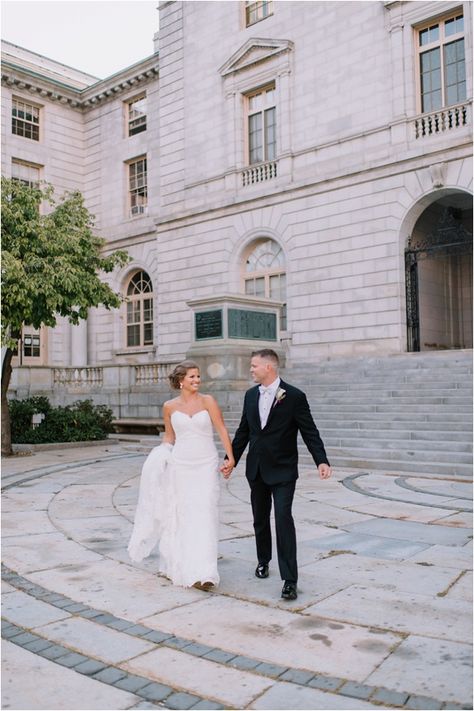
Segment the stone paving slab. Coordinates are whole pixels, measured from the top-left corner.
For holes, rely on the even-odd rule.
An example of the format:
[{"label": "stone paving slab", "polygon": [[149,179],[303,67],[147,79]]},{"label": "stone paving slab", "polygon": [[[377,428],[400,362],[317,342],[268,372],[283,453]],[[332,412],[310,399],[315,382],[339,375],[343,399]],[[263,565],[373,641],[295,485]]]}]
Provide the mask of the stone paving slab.
[{"label": "stone paving slab", "polygon": [[472,704],[472,676],[469,671],[472,667],[472,646],[444,640],[431,639],[411,634],[367,679],[367,683],[384,686],[400,691],[409,691],[415,694],[444,699],[462,704]]},{"label": "stone paving slab", "polygon": [[6,512],[2,515],[2,539],[6,541],[9,537],[14,536],[43,533],[56,533],[56,529],[49,519],[47,515],[46,511],[12,511]]},{"label": "stone paving slab", "polygon": [[111,687],[42,658],[7,641],[3,641],[2,648],[3,661],[2,672],[2,708],[41,710],[77,710],[100,711],[131,708],[140,699],[131,693]]},{"label": "stone paving slab", "polygon": [[257,579],[254,574],[255,564],[235,558],[225,557],[219,564],[220,581],[219,588],[219,593],[243,600],[247,600],[259,604],[264,604],[286,610],[291,609],[302,609],[339,591],[344,587],[351,584],[340,579],[305,574],[306,567],[301,567],[298,584],[298,597],[296,601],[288,601],[281,599],[280,594],[282,583],[276,562],[271,564],[269,578],[262,580]]},{"label": "stone paving slab", "polygon": [[412,521],[418,523],[430,523],[446,515],[447,509],[425,506],[397,501],[373,498],[362,502],[353,509],[361,514],[366,514],[366,518],[378,516],[388,520],[399,521]]},{"label": "stone paving slab", "polygon": [[192,638],[201,643],[213,645],[218,638],[220,648],[245,655],[251,650],[252,655],[268,663],[284,665],[291,659],[291,666],[330,675],[337,667],[339,676],[362,682],[381,662],[390,652],[391,648],[400,641],[400,636],[388,632],[378,631],[374,633],[364,627],[327,621],[320,617],[307,616],[295,617],[291,611],[273,609],[234,599],[217,599],[212,597],[190,605],[141,620],[148,626]]},{"label": "stone paving slab", "polygon": [[[129,561],[126,549],[136,503],[140,470],[145,456],[125,453],[114,447],[114,456],[98,447],[96,460],[87,453],[75,458],[48,458],[42,452],[40,478],[34,479],[35,455],[28,459],[28,482],[8,488],[5,507],[11,528],[3,543],[7,563],[27,577],[19,578],[9,572],[2,587],[7,613],[19,626],[2,624],[2,634],[59,671],[58,677],[96,675],[90,681],[113,692],[130,693],[130,703],[118,702],[117,708],[224,708],[230,696],[246,708],[382,708],[374,702],[406,708],[460,708],[470,703],[470,667],[466,632],[470,627],[472,544],[463,508],[467,503],[461,488],[447,485],[443,476],[369,473],[354,480],[367,486],[367,492],[356,492],[343,485],[357,470],[337,470],[331,482],[317,480],[314,468],[303,469],[297,487],[294,510],[298,536],[300,565],[299,598],[293,602],[283,601],[275,554],[268,580],[254,578],[255,552],[248,489],[241,464],[229,482],[221,481],[222,522],[219,565],[222,583],[212,594],[175,587],[157,575],[159,561],[155,554],[137,566]],[[426,486],[426,498],[418,489],[416,505],[390,501],[385,496],[394,492],[394,480],[402,497],[411,494],[400,482]],[[6,476],[23,477],[17,461],[5,460]],[[145,664],[155,660],[143,677],[129,665]],[[213,693],[215,670],[222,698]],[[384,612],[389,615],[389,628],[381,627]],[[76,506],[78,494],[91,505]],[[441,506],[459,504],[458,512]],[[54,533],[40,532],[51,523]],[[431,675],[439,678],[430,691]],[[51,641],[35,634],[49,632]],[[231,680],[247,679],[249,687]],[[65,620],[46,617],[68,614]],[[423,647],[437,651],[425,656]],[[101,497],[93,501],[96,487]]]},{"label": "stone paving slab", "polygon": [[338,581],[339,589],[352,585],[355,579],[360,584],[365,584],[378,588],[386,588],[394,591],[420,593],[430,595],[440,593],[447,589],[458,577],[460,570],[446,567],[426,566],[406,561],[382,560],[358,554],[344,554],[321,558],[316,562],[299,567],[302,574],[309,574],[318,581]]},{"label": "stone paving slab", "polygon": [[250,705],[250,709],[271,709],[275,710],[302,709],[322,709],[326,710],[341,709],[353,711],[377,709],[380,711],[386,707],[365,701],[361,701],[353,698],[336,695],[315,689],[282,682],[278,682]]},{"label": "stone paving slab", "polygon": [[[308,549],[312,548],[316,551],[349,551],[371,557],[387,560],[408,558],[426,549],[428,544],[385,536],[377,536],[372,533],[343,532],[311,541],[305,541],[298,546],[298,554],[303,564],[310,561],[311,556]],[[300,555],[304,552],[303,557]]]},{"label": "stone paving slab", "polygon": [[246,708],[250,702],[273,684],[273,680],[244,671],[227,667],[206,659],[191,657],[184,652],[167,648],[159,648],[121,665],[121,667],[136,674],[144,675],[170,686],[203,696],[212,694],[214,699],[234,708]]},{"label": "stone paving slab", "polygon": [[410,562],[434,566],[451,567],[460,570],[472,570],[473,562],[472,549],[468,546],[456,547],[440,545],[433,545],[410,557]]},{"label": "stone paving slab", "polygon": [[[472,642],[472,630],[466,623],[471,614],[471,604],[466,601],[451,600],[445,597],[433,597],[412,593],[394,592],[378,588],[354,585],[308,608],[304,612],[340,620],[344,620],[362,625],[370,625],[383,629],[388,629],[407,634],[424,634],[441,639],[455,640],[468,643]],[[429,617],[430,621],[429,630],[426,629],[426,621]]]},{"label": "stone paving slab", "polygon": [[447,526],[453,526],[457,528],[469,528],[472,524],[472,513],[462,513],[456,512],[444,517],[438,519],[434,519],[432,523]]},{"label": "stone paving slab", "polygon": [[66,561],[74,560],[75,564],[82,563],[102,562],[102,557],[71,540],[66,539],[64,534],[59,532],[55,528],[54,532],[41,534],[33,534],[29,536],[19,535],[4,538],[2,547],[4,563],[20,573],[25,573],[52,568],[62,565]]},{"label": "stone paving slab", "polygon": [[69,613],[40,600],[35,599],[23,592],[14,590],[16,591],[2,599],[2,616],[11,622],[15,623],[28,628],[31,628],[72,617]]},{"label": "stone paving slab", "polygon": [[173,609],[181,605],[186,605],[195,600],[200,600],[205,593],[195,590],[187,590],[173,586],[162,578],[129,565],[125,565],[105,559],[98,563],[75,565],[67,565],[29,575],[31,580],[99,609],[105,609],[112,614],[134,620],[165,610]]},{"label": "stone paving slab", "polygon": [[445,546],[462,546],[470,540],[469,536],[472,535],[472,529],[446,529],[446,527],[435,525],[426,526],[419,522],[405,521],[388,521],[381,519],[375,519],[375,520],[354,524],[349,527],[351,531],[358,533],[367,534],[389,538],[411,541],[416,540],[417,542],[429,544],[441,544]]},{"label": "stone paving slab", "polygon": [[70,646],[79,652],[86,653],[93,651],[94,657],[111,664],[120,662],[153,649],[154,644],[122,634],[117,631],[103,627],[90,620],[78,618],[72,618],[66,620],[35,627],[35,632],[46,639]]}]

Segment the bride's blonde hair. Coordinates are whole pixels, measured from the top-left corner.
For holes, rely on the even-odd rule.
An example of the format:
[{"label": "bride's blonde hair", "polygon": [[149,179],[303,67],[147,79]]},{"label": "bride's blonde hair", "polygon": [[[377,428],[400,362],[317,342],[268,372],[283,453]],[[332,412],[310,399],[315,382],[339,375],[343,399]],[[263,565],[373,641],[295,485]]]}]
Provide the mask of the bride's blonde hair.
[{"label": "bride's blonde hair", "polygon": [[191,360],[185,360],[177,365],[172,372],[168,377],[170,382],[171,387],[174,389],[180,389],[180,385],[189,370],[194,369],[198,369],[199,371],[199,366],[195,362]]}]

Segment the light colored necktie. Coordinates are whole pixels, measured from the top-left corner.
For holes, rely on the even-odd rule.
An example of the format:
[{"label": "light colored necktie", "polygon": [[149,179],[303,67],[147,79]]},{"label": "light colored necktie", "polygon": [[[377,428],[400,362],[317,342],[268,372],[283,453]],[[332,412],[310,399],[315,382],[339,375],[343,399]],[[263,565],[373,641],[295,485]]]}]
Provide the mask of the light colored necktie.
[{"label": "light colored necktie", "polygon": [[267,422],[271,404],[271,398],[267,397],[272,393],[272,387],[259,386],[259,391],[261,396],[259,399],[259,412],[262,430],[264,428]]}]

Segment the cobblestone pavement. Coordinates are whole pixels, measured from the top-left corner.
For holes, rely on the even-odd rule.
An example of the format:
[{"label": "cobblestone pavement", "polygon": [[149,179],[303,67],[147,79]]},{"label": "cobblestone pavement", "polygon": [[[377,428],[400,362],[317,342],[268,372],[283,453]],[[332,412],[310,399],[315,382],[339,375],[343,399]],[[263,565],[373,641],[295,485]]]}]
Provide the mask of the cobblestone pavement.
[{"label": "cobblestone pavement", "polygon": [[126,549],[131,530],[144,454],[114,444],[47,451],[3,460],[3,567],[2,571],[3,709],[374,709],[472,709],[472,585],[471,484],[461,477],[338,469],[331,481],[321,482],[312,469],[302,470],[295,500],[300,575],[298,600],[291,602],[280,599],[281,584],[275,559],[268,580],[254,578],[255,556],[248,488],[241,464],[228,482],[222,481],[220,509],[221,529],[219,568],[222,582],[213,593],[175,587],[157,574],[156,556],[137,566],[129,561]]}]

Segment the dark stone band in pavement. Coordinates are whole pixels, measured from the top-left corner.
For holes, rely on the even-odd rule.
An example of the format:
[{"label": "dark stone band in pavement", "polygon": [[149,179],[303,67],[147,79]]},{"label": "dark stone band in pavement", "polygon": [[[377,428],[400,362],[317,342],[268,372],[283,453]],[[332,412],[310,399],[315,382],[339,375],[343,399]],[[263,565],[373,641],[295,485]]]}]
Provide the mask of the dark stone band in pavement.
[{"label": "dark stone band in pavement", "polygon": [[[379,494],[364,489],[356,484],[355,480],[364,476],[369,476],[369,472],[363,472],[350,475],[342,479],[341,482],[346,488],[357,493],[365,496],[383,500],[394,501],[401,503],[414,504],[413,500]],[[446,504],[442,504],[436,503],[436,505],[424,502],[416,501],[416,505],[430,508],[443,509],[460,512],[465,512],[472,513],[472,507],[451,506]],[[426,494],[431,492],[422,491],[422,493]],[[404,488],[408,489],[411,488],[407,486]],[[456,499],[465,497],[455,497]]]},{"label": "dark stone band in pavement", "polygon": [[[114,454],[107,453],[107,456],[95,457],[91,459],[51,465],[39,468],[3,475],[1,480],[8,482],[2,485],[1,490],[5,491],[15,486],[58,472],[68,471],[85,467],[98,463],[115,459],[124,459],[141,457],[145,456],[141,453],[132,453],[126,454],[122,453]],[[29,474],[30,476],[19,478],[24,474]],[[12,481],[7,480],[12,479]]]},{"label": "dark stone band in pavement", "polygon": [[[331,693],[386,706],[410,709],[471,709],[471,706],[462,706],[431,698],[358,683],[350,680],[313,673],[306,670],[282,667],[244,656],[238,655],[166,633],[115,616],[79,603],[59,593],[52,592],[37,584],[30,581],[2,564],[2,580],[33,597],[66,611],[129,635],[171,648],[227,666],[244,670],[274,679],[322,690]],[[131,692],[149,702],[156,702],[165,708],[176,709],[225,709],[220,703],[190,693],[176,690],[171,687],[125,671],[46,639],[26,629],[2,619],[2,638],[49,660],[114,687]]]}]

